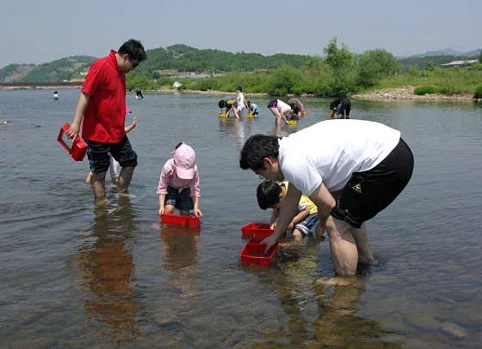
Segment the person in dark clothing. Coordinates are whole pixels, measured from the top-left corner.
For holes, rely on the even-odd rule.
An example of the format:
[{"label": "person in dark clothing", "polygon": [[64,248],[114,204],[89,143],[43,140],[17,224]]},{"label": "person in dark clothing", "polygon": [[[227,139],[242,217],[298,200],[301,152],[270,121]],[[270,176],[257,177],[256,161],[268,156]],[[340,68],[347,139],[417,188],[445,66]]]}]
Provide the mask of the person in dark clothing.
[{"label": "person in dark clothing", "polygon": [[144,97],[142,93],[142,90],[138,88],[135,88],[134,90],[136,95],[136,99],[143,99]]},{"label": "person in dark clothing", "polygon": [[349,117],[351,106],[351,102],[349,98],[345,97],[343,98],[336,99],[330,103],[330,110],[332,110],[332,114],[329,116],[333,119],[349,119]]}]

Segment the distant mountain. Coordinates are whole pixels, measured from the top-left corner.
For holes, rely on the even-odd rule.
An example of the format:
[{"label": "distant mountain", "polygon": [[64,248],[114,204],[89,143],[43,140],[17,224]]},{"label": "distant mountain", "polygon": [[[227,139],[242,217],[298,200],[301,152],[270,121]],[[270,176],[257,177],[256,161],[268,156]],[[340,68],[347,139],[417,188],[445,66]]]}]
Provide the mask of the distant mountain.
[{"label": "distant mountain", "polygon": [[96,58],[89,56],[74,56],[70,57],[62,58],[51,62],[38,65],[30,64],[11,64],[6,66],[0,70],[0,82],[60,82],[64,80],[69,80],[73,78],[80,77],[86,72],[88,68]]},{"label": "distant mountain", "polygon": [[444,56],[470,57],[473,57],[481,55],[482,49],[479,49],[466,52],[456,51],[452,49],[448,48],[445,49],[436,51],[428,51],[422,54],[413,55],[408,57],[403,58],[422,57]]}]

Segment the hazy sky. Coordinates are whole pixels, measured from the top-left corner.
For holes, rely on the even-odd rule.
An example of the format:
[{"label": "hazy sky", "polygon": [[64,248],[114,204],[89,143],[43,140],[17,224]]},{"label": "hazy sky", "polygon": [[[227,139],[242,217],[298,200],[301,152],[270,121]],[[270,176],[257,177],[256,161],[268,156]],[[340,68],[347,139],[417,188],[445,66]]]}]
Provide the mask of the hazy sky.
[{"label": "hazy sky", "polygon": [[2,2],[0,20],[0,67],[13,63],[42,63],[73,55],[89,55],[99,57],[107,54],[111,48],[117,49],[121,43],[130,38],[140,39],[147,50],[180,43],[201,49],[210,48],[234,52],[255,52],[264,54],[285,53],[320,55],[331,38],[336,37],[353,52],[358,53],[371,49],[382,48],[399,57],[447,48],[464,51],[482,48],[482,0],[405,0],[401,1],[379,0],[355,0],[335,1],[313,0],[247,0],[243,1],[197,0],[123,0],[109,1],[103,0],[63,1],[15,0]]}]

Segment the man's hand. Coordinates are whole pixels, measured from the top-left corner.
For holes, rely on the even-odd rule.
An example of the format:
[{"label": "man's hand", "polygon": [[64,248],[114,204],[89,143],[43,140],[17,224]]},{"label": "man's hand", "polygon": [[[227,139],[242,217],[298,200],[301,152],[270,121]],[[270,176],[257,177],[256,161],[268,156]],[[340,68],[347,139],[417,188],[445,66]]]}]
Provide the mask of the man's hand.
[{"label": "man's hand", "polygon": [[164,206],[163,206],[159,208],[159,215],[160,217],[163,213],[164,215]]},{"label": "man's hand", "polygon": [[194,210],[195,216],[199,218],[203,216],[201,215],[203,215],[201,210],[199,208],[195,208]]},{"label": "man's hand", "polygon": [[261,244],[265,245],[265,253],[266,253],[277,243],[277,239],[273,234],[261,241]]}]

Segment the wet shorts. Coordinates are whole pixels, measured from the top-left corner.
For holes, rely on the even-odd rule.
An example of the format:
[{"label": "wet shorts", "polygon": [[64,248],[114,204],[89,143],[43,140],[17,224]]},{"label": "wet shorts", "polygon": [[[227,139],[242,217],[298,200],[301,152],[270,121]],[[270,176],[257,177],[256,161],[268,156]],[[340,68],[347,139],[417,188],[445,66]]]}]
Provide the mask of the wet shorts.
[{"label": "wet shorts", "polygon": [[177,209],[181,211],[188,211],[194,208],[193,200],[191,196],[191,192],[190,188],[181,188],[177,189],[170,186],[168,186],[167,190],[167,194],[165,200],[165,205],[172,205]]},{"label": "wet shorts", "polygon": [[337,199],[337,205],[331,212],[332,216],[336,218],[347,222],[356,228],[360,228],[363,222],[372,218],[390,204],[401,192],[408,183],[412,175],[414,164],[413,154],[407,144],[400,138],[399,143],[385,159],[373,169],[363,172],[355,172],[340,193]]},{"label": "wet shorts", "polygon": [[85,140],[88,146],[87,153],[91,172],[96,173],[106,172],[109,168],[110,162],[109,152],[115,160],[119,162],[121,167],[133,166],[137,166],[137,155],[132,147],[126,135],[120,142],[115,144],[111,143],[104,143],[87,140]]},{"label": "wet shorts", "polygon": [[317,213],[316,213],[308,215],[302,222],[301,222],[295,225],[295,228],[301,231],[303,234],[305,236],[311,233],[313,233],[315,228],[319,221],[319,217]]},{"label": "wet shorts", "polygon": [[277,106],[277,100],[273,100],[269,102],[267,106],[267,108],[276,108]]}]

